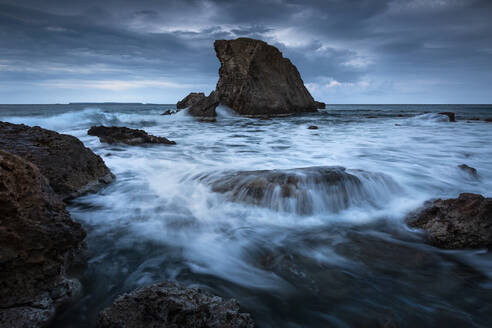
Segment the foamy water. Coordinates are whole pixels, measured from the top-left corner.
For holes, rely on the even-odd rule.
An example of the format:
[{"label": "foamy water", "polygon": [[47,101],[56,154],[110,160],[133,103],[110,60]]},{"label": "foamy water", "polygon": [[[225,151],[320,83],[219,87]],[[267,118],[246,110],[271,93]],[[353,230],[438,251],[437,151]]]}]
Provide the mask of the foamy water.
[{"label": "foamy water", "polygon": [[[487,251],[442,251],[425,244],[422,234],[408,229],[404,223],[405,216],[429,199],[455,197],[462,192],[473,192],[492,197],[492,124],[466,118],[492,116],[492,106],[332,106],[317,114],[267,120],[240,118],[225,108],[220,108],[217,123],[199,123],[184,112],[169,116],[158,115],[171,106],[145,105],[114,105],[66,106],[48,107],[0,108],[0,120],[35,125],[76,136],[103,158],[117,178],[115,182],[96,194],[90,194],[73,201],[69,208],[73,218],[83,223],[88,231],[89,266],[83,277],[85,296],[58,319],[59,327],[83,327],[93,325],[98,311],[111,303],[115,296],[139,286],[164,280],[176,280],[186,285],[199,286],[225,297],[236,297],[261,327],[376,327],[393,322],[402,327],[424,326],[488,327],[492,319],[492,259]],[[314,166],[341,166],[362,181],[363,189],[348,188],[351,198],[345,207],[329,203],[333,197],[324,197],[323,192],[332,192],[303,183],[313,205],[309,213],[299,213],[295,204],[278,204],[281,200],[270,195],[263,203],[233,202],[227,194],[213,192],[209,182],[197,176],[219,177],[238,170],[285,170]],[[176,146],[161,145],[138,147],[101,144],[98,139],[87,135],[89,126],[102,124],[141,128],[150,133],[176,141]],[[478,179],[459,169],[461,163],[478,169]],[[458,122],[450,123],[439,111],[456,111]],[[317,124],[318,130],[306,129]]]}]

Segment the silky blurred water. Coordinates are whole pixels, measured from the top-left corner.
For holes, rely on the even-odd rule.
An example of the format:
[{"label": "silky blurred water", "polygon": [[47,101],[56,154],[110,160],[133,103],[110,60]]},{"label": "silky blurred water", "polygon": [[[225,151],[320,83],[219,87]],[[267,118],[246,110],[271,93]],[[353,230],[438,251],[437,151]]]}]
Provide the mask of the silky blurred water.
[{"label": "silky blurred water", "polygon": [[[123,292],[154,282],[173,280],[188,286],[197,286],[226,298],[233,297],[239,300],[244,310],[250,312],[259,327],[489,327],[492,321],[492,258],[487,250],[442,251],[427,244],[421,232],[409,230],[404,223],[405,216],[429,199],[455,197],[466,191],[492,197],[492,124],[483,122],[483,117],[492,117],[492,105],[331,105],[320,113],[266,120],[237,117],[225,108],[220,108],[217,123],[198,122],[183,112],[168,116],[159,115],[173,105],[102,104],[79,104],[75,105],[0,105],[0,120],[39,126],[76,136],[103,158],[117,178],[115,182],[97,193],[77,198],[68,206],[73,218],[87,228],[88,267],[81,279],[84,285],[84,296],[58,317],[55,327],[94,327],[98,312]],[[341,166],[364,181],[368,201],[359,200],[340,210],[321,205],[309,214],[233,202],[223,194],[213,192],[208,184],[195,177],[239,170],[288,169],[312,166]],[[177,142],[176,146],[158,145],[135,147],[101,144],[98,139],[86,134],[91,125],[112,125],[143,129],[152,134],[166,137]],[[478,169],[479,179],[458,168],[461,163]],[[458,122],[452,124],[440,111],[455,111]],[[388,179],[383,183],[373,177],[383,174]],[[318,130],[308,130],[309,125],[318,125]],[[467,120],[478,116],[482,121]]]}]

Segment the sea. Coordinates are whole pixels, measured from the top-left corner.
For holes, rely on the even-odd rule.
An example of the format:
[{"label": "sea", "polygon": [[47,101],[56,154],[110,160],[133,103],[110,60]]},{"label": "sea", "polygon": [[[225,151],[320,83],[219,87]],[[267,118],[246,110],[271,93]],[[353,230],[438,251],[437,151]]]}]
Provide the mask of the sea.
[{"label": "sea", "polygon": [[[433,247],[426,241],[425,234],[406,225],[406,217],[429,201],[438,198],[453,198],[464,192],[492,197],[492,124],[482,120],[492,116],[492,105],[330,105],[317,113],[268,119],[245,118],[224,107],[219,107],[216,122],[199,122],[182,111],[173,115],[159,115],[176,106],[148,104],[89,104],[0,105],[0,120],[44,128],[75,136],[102,157],[117,179],[96,193],[88,194],[71,201],[67,206],[72,218],[82,224],[88,232],[86,239],[88,266],[79,277],[83,285],[83,296],[59,314],[53,326],[68,328],[95,327],[98,313],[111,304],[118,295],[155,282],[172,281],[239,301],[244,312],[250,313],[258,327],[484,327],[492,327],[492,256],[488,250],[444,250]],[[236,171],[281,170],[321,166],[342,166],[348,172],[363,179],[365,192],[354,196],[343,206],[325,206],[329,197],[313,197],[312,212],[297,212],[294,207],[276,206],[277,198],[269,199],[267,203],[236,202],[225,194],[216,192],[200,176],[229,174]],[[93,125],[120,126],[142,129],[151,134],[174,140],[176,145],[124,146],[104,144],[86,132]],[[475,168],[479,176],[474,176],[459,168],[462,163]],[[452,122],[438,112],[455,112],[457,122]],[[314,124],[318,129],[307,129]]]}]

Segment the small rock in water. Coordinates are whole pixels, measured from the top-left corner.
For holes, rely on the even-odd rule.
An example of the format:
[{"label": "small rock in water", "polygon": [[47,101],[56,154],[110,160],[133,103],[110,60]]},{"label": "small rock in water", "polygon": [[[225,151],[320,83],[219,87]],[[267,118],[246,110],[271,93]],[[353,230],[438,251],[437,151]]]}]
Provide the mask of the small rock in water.
[{"label": "small rock in water", "polygon": [[456,199],[449,199],[445,200],[439,199],[431,203],[423,210],[419,213],[413,215],[408,218],[409,226],[426,230],[431,243],[436,246],[444,249],[477,248],[489,247],[492,243],[492,198],[486,198],[477,194],[469,194],[463,193]]},{"label": "small rock in water", "polygon": [[110,144],[119,143],[124,143],[130,145],[153,144],[162,144],[175,145],[176,143],[167,139],[163,137],[159,137],[147,134],[144,130],[132,129],[125,127],[114,127],[96,126],[92,126],[88,131],[88,135],[95,136],[99,137],[100,141],[106,143]]},{"label": "small rock in water", "polygon": [[160,283],[145,287],[119,297],[111,306],[100,313],[97,328],[136,328],[159,327],[194,328],[198,327],[219,328],[254,328],[254,323],[249,314],[240,312],[240,307],[236,299],[224,300],[217,296],[212,295],[195,288],[186,288],[173,283]]},{"label": "small rock in water", "polygon": [[481,119],[478,117],[471,117],[473,118],[469,118],[469,120],[475,121],[479,121]]},{"label": "small rock in water", "polygon": [[451,112],[440,112],[437,114],[444,115],[445,115],[449,117],[449,121],[452,122],[456,122],[455,115],[455,113]]},{"label": "small rock in water", "polygon": [[318,126],[312,125],[308,127],[308,129],[313,130],[317,130],[318,128]]},{"label": "small rock in water", "polygon": [[326,109],[326,103],[318,101],[315,101],[316,107],[319,109]]},{"label": "small rock in water", "polygon": [[476,169],[465,164],[462,164],[457,167],[459,168],[465,172],[466,172],[475,178],[478,178],[478,173]]},{"label": "small rock in water", "polygon": [[488,117],[490,118],[485,118],[484,121],[487,122],[492,122],[492,117]]},{"label": "small rock in water", "polygon": [[160,115],[170,115],[175,114],[179,111],[174,111],[169,109],[167,110]]}]

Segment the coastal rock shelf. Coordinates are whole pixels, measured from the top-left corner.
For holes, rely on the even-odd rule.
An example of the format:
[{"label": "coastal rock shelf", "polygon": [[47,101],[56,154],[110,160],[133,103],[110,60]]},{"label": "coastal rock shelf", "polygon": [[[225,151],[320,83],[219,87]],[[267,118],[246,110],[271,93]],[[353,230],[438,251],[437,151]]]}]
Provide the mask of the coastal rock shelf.
[{"label": "coastal rock shelf", "polygon": [[[219,79],[215,90],[207,98],[197,97],[192,99],[200,99],[190,106],[189,112],[192,116],[209,118],[216,116],[215,108],[220,104],[229,107],[239,114],[246,116],[280,116],[299,113],[316,112],[318,108],[325,108],[325,103],[316,102],[306,88],[296,67],[276,48],[262,41],[248,38],[239,38],[234,40],[216,40],[214,46],[217,57],[221,64],[219,71]],[[177,105],[189,100],[189,96]]]},{"label": "coastal rock shelf", "polygon": [[94,190],[102,185],[109,183],[115,178],[100,156],[96,155],[79,140],[72,136],[63,134],[37,127],[0,122],[0,148],[24,158],[37,166],[49,182],[54,191],[63,199],[76,197],[88,191]]},{"label": "coastal rock shelf", "polygon": [[0,150],[0,298],[0,326],[14,328],[19,327],[44,327],[54,316],[58,307],[69,301],[80,292],[80,283],[76,280],[67,278],[65,273],[73,259],[77,257],[86,234],[80,224],[72,221],[63,203],[51,188],[47,180],[36,166],[20,157]]},{"label": "coastal rock shelf", "polygon": [[171,283],[161,283],[139,289],[130,293],[121,296],[107,309],[100,313],[98,324],[98,328],[121,328],[173,327],[188,328],[202,327],[219,328],[254,328],[254,323],[248,314],[240,312],[239,304],[234,300],[224,300],[220,297],[211,295],[195,288],[187,288]]},{"label": "coastal rock shelf", "polygon": [[175,145],[176,143],[167,139],[167,138],[150,135],[145,132],[146,131],[136,129],[132,129],[125,127],[114,127],[96,126],[92,126],[88,131],[88,135],[95,136],[99,137],[100,141],[109,144],[122,143],[130,145],[155,144]]},{"label": "coastal rock shelf", "polygon": [[[376,206],[388,196],[400,191],[400,187],[390,177],[380,173],[374,173],[356,170],[349,174],[344,167],[312,167],[283,170],[268,170],[228,172],[205,174],[194,177],[211,186],[212,191],[224,194],[231,201],[247,203],[280,211],[302,214],[312,214],[318,212],[338,212],[352,206],[364,204]],[[378,190],[379,194],[375,195],[373,190]]]}]

